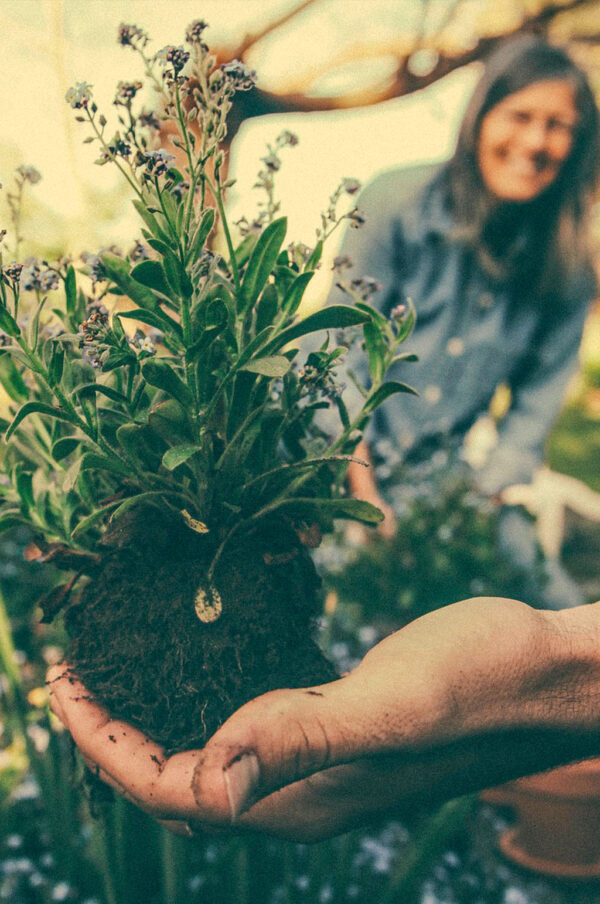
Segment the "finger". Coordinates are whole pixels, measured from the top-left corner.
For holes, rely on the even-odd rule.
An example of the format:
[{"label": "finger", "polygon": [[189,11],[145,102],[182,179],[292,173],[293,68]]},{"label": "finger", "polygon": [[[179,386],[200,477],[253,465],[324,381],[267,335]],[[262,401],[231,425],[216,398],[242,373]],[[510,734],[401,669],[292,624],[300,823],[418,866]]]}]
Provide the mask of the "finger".
[{"label": "finger", "polygon": [[191,752],[183,753],[167,758],[161,746],[127,723],[110,717],[107,711],[92,700],[86,688],[67,667],[52,669],[48,676],[55,706],[62,711],[66,724],[85,760],[97,767],[101,779],[152,815],[168,817],[173,816],[192,817],[198,813],[191,787],[191,781],[198,753]]},{"label": "finger", "polygon": [[367,752],[372,742],[376,746],[384,729],[377,725],[376,707],[366,685],[353,673],[337,681],[314,688],[274,691],[252,701],[236,712],[209,741],[199,756],[193,780],[193,788],[201,818],[214,822],[235,822],[255,802],[273,791],[314,773],[355,758]]}]

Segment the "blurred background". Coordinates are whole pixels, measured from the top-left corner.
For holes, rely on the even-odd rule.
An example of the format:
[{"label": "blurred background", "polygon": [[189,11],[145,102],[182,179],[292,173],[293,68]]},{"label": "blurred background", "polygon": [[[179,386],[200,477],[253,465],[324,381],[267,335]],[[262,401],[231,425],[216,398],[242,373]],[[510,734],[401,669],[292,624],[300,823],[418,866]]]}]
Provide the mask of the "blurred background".
[{"label": "blurred background", "polygon": [[[228,199],[233,218],[255,216],[258,197],[253,186],[268,144],[285,128],[299,136],[298,147],[287,149],[275,191],[289,220],[289,238],[312,244],[321,213],[342,176],[366,180],[392,166],[441,160],[451,154],[459,121],[485,58],[504,36],[531,29],[567,46],[600,93],[600,0],[151,0],[0,0],[0,183],[0,229],[9,223],[6,195],[17,167],[30,164],[42,173],[42,181],[28,189],[23,218],[24,252],[52,259],[118,244],[128,248],[139,235],[127,189],[114,168],[94,166],[97,150],[82,141],[87,133],[65,101],[65,91],[78,80],[90,83],[100,110],[117,125],[113,100],[116,82],[143,77],[138,56],[116,43],[119,23],[135,23],[150,33],[152,50],[182,42],[186,24],[200,16],[210,24],[205,37],[221,63],[239,57],[257,72],[258,90],[239,96],[230,125],[232,186]],[[192,851],[121,802],[99,822],[90,819],[72,782],[67,740],[50,729],[42,681],[45,665],[61,656],[61,638],[37,623],[36,601],[53,579],[22,560],[26,535],[7,535],[0,541],[0,584],[7,606],[0,609],[0,899],[16,904],[70,901],[80,904],[213,904],[282,904],[369,901],[410,904],[592,904],[600,902],[598,886],[559,887],[525,875],[499,860],[494,840],[503,818],[468,800],[417,826],[388,825],[307,850],[305,846],[207,838]],[[320,563],[332,576],[325,642],[342,669],[350,667],[384,632],[428,607],[492,589],[499,573],[489,512],[475,510],[460,479],[440,473],[433,497],[420,495],[418,482],[393,554],[374,546],[366,558],[348,563],[338,543],[323,549]],[[597,303],[588,318],[579,371],[548,445],[549,466],[600,493],[600,315]],[[599,596],[600,504],[595,496],[582,516],[572,484],[555,484],[556,501],[568,513],[561,555],[591,600]],[[308,301],[317,306],[327,293],[336,234]],[[506,573],[502,580],[519,596],[519,574]],[[399,561],[404,569],[401,597],[397,593]],[[506,402],[499,394],[497,417]],[[599,215],[594,234],[600,244]]]}]

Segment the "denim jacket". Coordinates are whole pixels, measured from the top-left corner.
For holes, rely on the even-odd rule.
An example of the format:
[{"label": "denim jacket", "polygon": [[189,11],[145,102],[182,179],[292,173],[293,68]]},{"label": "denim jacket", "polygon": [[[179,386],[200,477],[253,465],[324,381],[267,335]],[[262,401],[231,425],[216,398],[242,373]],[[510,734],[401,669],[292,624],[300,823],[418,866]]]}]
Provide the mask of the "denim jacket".
[{"label": "denim jacket", "polygon": [[[419,363],[396,363],[387,377],[408,382],[420,392],[420,398],[403,394],[390,397],[375,414],[367,440],[389,439],[407,456],[414,456],[449,437],[461,440],[478,417],[486,412],[498,384],[509,384],[513,400],[509,411],[499,425],[499,441],[478,479],[483,492],[493,493],[512,483],[526,482],[543,459],[545,438],[560,409],[566,385],[577,364],[577,355],[587,308],[595,293],[595,280],[588,270],[578,275],[565,298],[553,301],[552,312],[527,297],[527,286],[495,281],[482,270],[469,246],[451,237],[452,219],[444,205],[438,167],[422,166],[385,172],[367,186],[357,202],[367,222],[360,230],[349,229],[340,252],[354,260],[353,277],[370,276],[382,284],[373,303],[386,313],[410,296],[418,312],[415,330],[401,351],[416,352]],[[366,380],[365,355],[349,352],[347,366]],[[343,399],[352,410],[359,399],[348,380]],[[336,288],[329,301],[343,302],[343,295]]]}]

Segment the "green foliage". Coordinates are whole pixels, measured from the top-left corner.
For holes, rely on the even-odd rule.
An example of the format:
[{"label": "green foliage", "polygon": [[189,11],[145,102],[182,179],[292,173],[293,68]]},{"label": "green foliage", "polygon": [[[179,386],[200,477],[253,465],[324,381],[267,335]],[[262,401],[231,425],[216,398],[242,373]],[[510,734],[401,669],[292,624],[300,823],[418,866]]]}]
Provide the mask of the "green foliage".
[{"label": "green foliage", "polygon": [[[336,207],[343,196],[356,193],[356,180],[345,180],[331,198],[313,249],[286,245],[287,219],[276,216],[272,175],[279,167],[278,151],[296,141],[287,131],[269,151],[260,181],[270,200],[236,247],[224,211],[224,125],[234,91],[252,88],[252,75],[241,65],[217,67],[203,41],[188,39],[189,49],[167,48],[152,58],[146,51],[147,40],[129,43],[143,59],[146,74],[160,94],[181,160],[176,170],[173,155],[154,148],[149,131],[159,122],[135,106],[141,82],[119,83],[115,100],[120,128],[111,138],[86,82],[68,90],[66,98],[99,146],[98,164],[116,164],[131,187],[144,239],[128,257],[111,249],[89,258],[83,274],[68,263],[2,266],[0,282],[0,381],[10,401],[0,458],[6,480],[0,485],[0,529],[24,522],[44,541],[92,551],[109,524],[137,505],[159,504],[207,527],[218,547],[234,532],[275,511],[331,529],[333,518],[353,518],[374,525],[382,516],[374,507],[343,497],[343,471],[372,411],[391,393],[412,391],[402,383],[385,383],[385,374],[412,325],[413,311],[387,320],[350,288],[353,304],[331,306],[305,317],[300,313],[302,298],[321,257],[323,242],[345,218],[357,225],[361,218],[355,208],[339,216]],[[363,388],[364,409],[351,419],[343,402],[334,371],[362,327],[372,382]],[[324,433],[316,419],[321,408],[331,408],[338,422],[333,436]],[[319,352],[302,352],[305,336],[321,332],[325,337]],[[226,257],[212,251],[216,229],[221,228],[228,250]],[[22,295],[28,308],[27,324],[18,311]],[[126,310],[118,306],[120,298],[130,299]]]},{"label": "green foliage", "polygon": [[[396,628],[428,612],[472,596],[497,595],[520,599],[525,595],[531,604],[541,604],[543,583],[542,570],[536,575],[523,573],[498,550],[497,535],[498,510],[474,490],[468,475],[461,467],[441,468],[421,483],[417,469],[404,468],[401,481],[396,484],[397,531],[390,540],[375,534],[367,544],[350,552],[342,546],[335,561],[330,562],[326,579],[343,604],[357,606],[362,619],[384,625],[389,629]],[[537,600],[532,597],[532,579],[537,577],[540,594]]]}]

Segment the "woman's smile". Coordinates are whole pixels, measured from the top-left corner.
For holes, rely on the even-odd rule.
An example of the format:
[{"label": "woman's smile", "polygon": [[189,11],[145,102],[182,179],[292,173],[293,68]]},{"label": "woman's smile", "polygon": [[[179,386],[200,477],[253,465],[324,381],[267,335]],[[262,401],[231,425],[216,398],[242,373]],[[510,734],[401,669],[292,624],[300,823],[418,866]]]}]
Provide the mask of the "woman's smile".
[{"label": "woman's smile", "polygon": [[491,109],[483,118],[478,143],[478,160],[480,172],[487,189],[500,199],[514,201],[531,201],[553,183],[570,152],[577,120],[573,86],[565,79],[539,81],[510,95]]}]

